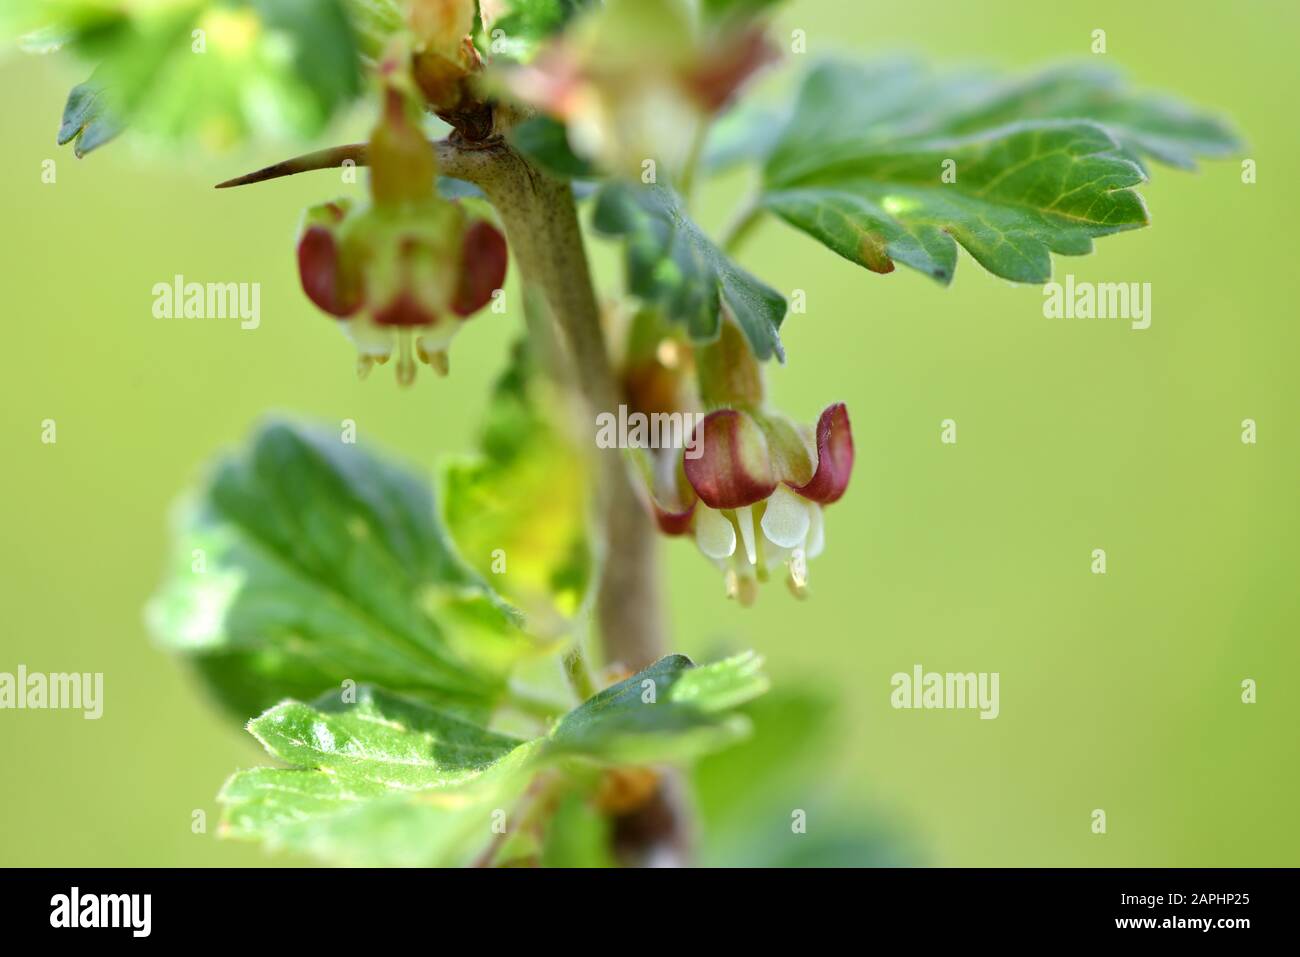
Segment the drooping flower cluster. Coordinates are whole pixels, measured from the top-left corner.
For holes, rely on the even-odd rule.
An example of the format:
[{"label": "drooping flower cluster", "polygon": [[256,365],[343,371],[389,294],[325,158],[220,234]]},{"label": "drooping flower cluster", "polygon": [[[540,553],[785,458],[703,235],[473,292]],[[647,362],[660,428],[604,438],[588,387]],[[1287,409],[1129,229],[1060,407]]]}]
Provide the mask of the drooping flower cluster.
[{"label": "drooping flower cluster", "polygon": [[[652,347],[653,326],[640,316],[631,331],[623,381],[627,397],[638,409],[658,412],[703,406],[712,410],[701,416],[684,447],[645,450],[642,472],[659,529],[670,536],[690,535],[704,555],[724,570],[728,594],[748,606],[756,597],[757,583],[784,565],[788,586],[800,597],[807,591],[809,561],[822,551],[825,540],[823,509],[845,495],[855,454],[847,406],[839,402],[825,407],[814,427],[800,426],[765,405],[762,372],[733,319],[724,320],[717,342],[694,348],[669,337]],[[698,376],[698,390],[686,375],[685,371]]]},{"label": "drooping flower cluster", "polygon": [[386,64],[383,116],[372,134],[369,148],[371,205],[361,208],[346,198],[310,208],[304,217],[297,253],[302,289],[319,308],[340,320],[340,326],[359,349],[358,371],[364,375],[374,363],[384,363],[398,350],[397,377],[404,384],[414,380],[415,356],[445,375],[449,343],[465,319],[489,303],[504,281],[508,254],[504,237],[489,220],[470,216],[460,203],[436,195],[437,164],[433,150],[421,131],[408,78],[391,64]]},{"label": "drooping flower cluster", "polygon": [[839,402],[824,409],[814,429],[799,428],[779,414],[753,409],[718,409],[705,416],[689,446],[666,460],[665,470],[656,480],[655,511],[660,529],[669,535],[691,534],[702,553],[725,570],[728,593],[746,605],[754,601],[756,581],[765,580],[772,569],[785,565],[789,587],[802,596],[808,583],[807,561],[821,553],[824,545],[823,507],[840,500],[847,487],[855,455],[847,408]]}]

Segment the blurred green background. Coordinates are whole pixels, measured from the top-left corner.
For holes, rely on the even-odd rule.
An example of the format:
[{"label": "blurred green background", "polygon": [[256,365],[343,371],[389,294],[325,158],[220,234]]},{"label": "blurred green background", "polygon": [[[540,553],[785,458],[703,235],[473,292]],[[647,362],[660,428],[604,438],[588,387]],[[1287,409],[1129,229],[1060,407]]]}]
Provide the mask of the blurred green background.
[{"label": "blurred green background", "polygon": [[[771,375],[776,403],[807,421],[830,400],[849,402],[859,458],[849,496],[829,512],[827,553],[811,565],[813,599],[800,604],[774,584],[748,612],[724,600],[719,575],[685,542],[666,547],[677,649],[700,655],[727,643],[760,648],[777,685],[811,681],[840,696],[837,750],[814,796],[857,807],[915,843],[925,861],[950,865],[1275,865],[1300,863],[1297,681],[1300,670],[1300,403],[1294,222],[1300,207],[1294,98],[1300,11],[1293,3],[939,2],[847,5],[821,0],[790,5],[778,23],[807,31],[809,54],[917,52],[939,63],[979,63],[1020,70],[1063,59],[1088,59],[1091,30],[1107,30],[1110,62],[1144,88],[1167,90],[1232,118],[1258,163],[1258,184],[1242,185],[1237,161],[1209,163],[1193,176],[1157,166],[1146,194],[1154,226],[1099,242],[1095,256],[1056,263],[1082,280],[1151,282],[1155,321],[1141,333],[1123,323],[1044,320],[1039,289],[993,280],[965,256],[949,290],[905,269],[884,277],[861,271],[780,224],[766,224],[741,259],[780,290],[806,289],[809,311],[786,321],[788,364]],[[208,705],[181,665],[149,646],[140,611],[163,570],[169,508],[217,449],[238,443],[268,409],[358,423],[360,438],[424,465],[469,446],[489,383],[519,320],[485,313],[456,341],[450,380],[423,373],[413,389],[399,392],[388,368],[358,383],[350,346],[299,293],[291,246],[301,208],[345,190],[331,172],[220,194],[210,184],[296,149],[293,145],[222,157],[149,157],[124,140],[80,162],[53,141],[66,90],[87,71],[66,59],[8,56],[0,63],[5,341],[1,670],[104,671],[105,717],[87,722],[77,712],[0,711],[0,865],[235,865],[268,860],[261,851],[190,832],[194,808],[216,820],[214,793],[230,770],[261,761],[256,744]],[[1001,716],[892,710],[889,677],[919,662],[929,670],[1001,672]],[[260,281],[263,325],[153,319],[151,286],[178,273],[200,281]],[[703,220],[717,226],[746,185],[736,176],[705,191]],[[1108,575],[1090,574],[1091,549],[1107,549]],[[938,441],[943,418],[958,421],[958,445]],[[1240,421],[1258,421],[1258,445],[1241,444]],[[1091,809],[1107,810],[1108,834],[1090,833]],[[1258,704],[1240,703],[1240,681],[1258,681]],[[57,420],[58,444],[40,443],[45,418]],[[607,280],[617,279],[609,249],[595,254]],[[57,184],[40,183],[43,160],[57,160]]]}]

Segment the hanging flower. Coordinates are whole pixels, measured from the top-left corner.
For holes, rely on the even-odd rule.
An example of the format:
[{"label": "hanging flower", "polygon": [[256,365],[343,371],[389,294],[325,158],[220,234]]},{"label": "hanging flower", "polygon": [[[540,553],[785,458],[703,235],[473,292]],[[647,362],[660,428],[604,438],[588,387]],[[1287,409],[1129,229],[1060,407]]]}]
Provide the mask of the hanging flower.
[{"label": "hanging flower", "polygon": [[503,235],[486,219],[470,217],[460,203],[443,199],[435,193],[437,170],[434,154],[421,130],[406,77],[392,66],[394,59],[385,64],[385,111],[370,140],[372,205],[358,209],[346,198],[311,208],[305,215],[298,246],[298,265],[303,291],[320,309],[335,317],[359,351],[358,370],[364,376],[375,363],[385,363],[396,348],[398,381],[406,385],[415,377],[415,356],[443,375],[448,371],[447,348],[464,319],[483,308],[504,282],[508,252]]},{"label": "hanging flower", "polygon": [[748,606],[756,596],[756,582],[767,578],[771,570],[784,564],[790,589],[802,597],[808,585],[807,561],[820,553],[824,545],[823,507],[840,500],[847,487],[855,455],[846,405],[839,403],[826,407],[813,429],[799,428],[781,416],[768,412],[730,408],[715,410],[704,417],[687,448],[659,456],[653,482],[654,509],[660,529],[670,535],[692,534],[700,550],[726,572],[728,594]]},{"label": "hanging flower", "polygon": [[508,83],[517,97],[565,123],[572,149],[619,175],[641,175],[648,159],[676,171],[686,162],[701,123],[722,108],[750,75],[774,58],[774,51],[765,38],[762,26],[751,22],[729,23],[723,28],[702,24],[682,0],[610,0],[541,52],[531,63],[514,71]]}]

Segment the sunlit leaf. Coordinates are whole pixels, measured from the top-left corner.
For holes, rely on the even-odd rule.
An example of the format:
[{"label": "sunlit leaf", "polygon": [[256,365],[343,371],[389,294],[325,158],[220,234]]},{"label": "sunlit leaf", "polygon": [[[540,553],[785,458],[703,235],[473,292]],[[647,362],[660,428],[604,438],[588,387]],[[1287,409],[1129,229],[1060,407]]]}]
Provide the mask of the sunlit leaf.
[{"label": "sunlit leaf", "polygon": [[[28,9],[9,22],[35,31],[46,46],[61,45],[96,64],[92,88],[75,90],[66,110],[60,141],[76,138],[79,155],[106,141],[106,123],[164,141],[197,141],[207,147],[224,147],[251,137],[312,137],[344,105],[361,91],[359,44],[341,0],[171,0],[167,2],[98,3],[93,0],[72,0]],[[78,122],[81,105],[93,103],[96,122]]]},{"label": "sunlit leaf", "polygon": [[500,699],[508,667],[537,646],[518,629],[515,617],[454,554],[436,518],[433,496],[426,482],[334,436],[277,422],[260,431],[247,455],[227,458],[217,466],[202,495],[183,511],[172,577],[150,605],[148,619],[160,643],[191,658],[219,695],[241,718],[258,712],[285,697],[312,698],[346,681],[376,683],[480,714]]},{"label": "sunlit leaf", "polygon": [[591,576],[592,553],[588,537],[589,461],[563,426],[565,410],[537,374],[522,343],[493,392],[481,440],[482,454],[450,460],[442,468],[443,519],[461,557],[523,614],[525,628],[534,636],[550,638],[564,634],[586,599]]},{"label": "sunlit leaf", "polygon": [[758,659],[750,653],[696,669],[684,656],[671,656],[587,701],[562,719],[548,735],[526,742],[495,733],[421,702],[364,686],[328,694],[312,704],[283,701],[247,725],[270,755],[293,766],[289,768],[256,768],[235,773],[221,790],[222,834],[345,864],[452,865],[541,855],[552,862],[591,863],[602,859],[607,823],[593,816],[591,808],[571,802],[553,823],[541,848],[534,847],[532,835],[518,833],[522,799],[537,774],[581,763],[685,761],[733,743],[744,735],[748,725],[731,710],[766,689]]},{"label": "sunlit leaf", "polygon": [[763,206],[847,258],[876,272],[890,272],[897,260],[946,283],[953,277],[958,243],[994,275],[1022,282],[1045,282],[1052,276],[1050,254],[1081,255],[1091,251],[1093,238],[1147,224],[1146,208],[1132,188],[1145,180],[1145,156],[1185,168],[1194,165],[1195,155],[1226,156],[1239,146],[1224,123],[1164,98],[1131,94],[1112,72],[1088,68],[1055,69],[1023,81],[1007,82],[976,74],[935,77],[910,60],[861,64],[823,63],[808,73],[786,125],[765,156]]}]

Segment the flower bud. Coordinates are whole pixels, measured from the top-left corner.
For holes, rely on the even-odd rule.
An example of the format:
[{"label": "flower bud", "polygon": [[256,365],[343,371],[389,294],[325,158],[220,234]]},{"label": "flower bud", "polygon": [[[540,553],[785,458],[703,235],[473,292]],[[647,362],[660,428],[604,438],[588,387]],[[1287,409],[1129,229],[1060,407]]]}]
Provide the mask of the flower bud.
[{"label": "flower bud", "polygon": [[[411,66],[414,79],[428,107],[445,118],[458,117],[474,98],[469,87],[470,78],[483,66],[472,38],[477,13],[475,0],[410,0],[408,23],[416,44],[411,56]],[[476,139],[490,131],[490,116],[465,116],[471,128],[486,123],[489,127],[470,138]]]}]

